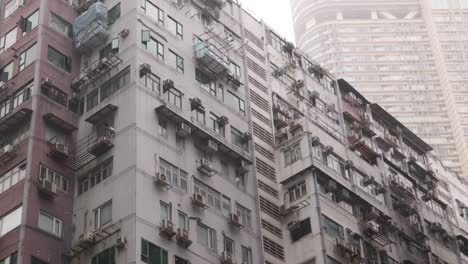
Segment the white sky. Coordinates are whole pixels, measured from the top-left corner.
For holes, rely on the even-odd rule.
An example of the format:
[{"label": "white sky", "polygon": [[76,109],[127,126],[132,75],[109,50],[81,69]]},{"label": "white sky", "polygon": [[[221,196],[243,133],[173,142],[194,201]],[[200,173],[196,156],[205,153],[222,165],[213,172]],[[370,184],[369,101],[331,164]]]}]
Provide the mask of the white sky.
[{"label": "white sky", "polygon": [[239,0],[243,7],[252,13],[256,17],[262,18],[264,22],[274,29],[275,31],[279,33],[284,37],[293,42],[295,42],[294,35],[290,5],[290,0]]}]

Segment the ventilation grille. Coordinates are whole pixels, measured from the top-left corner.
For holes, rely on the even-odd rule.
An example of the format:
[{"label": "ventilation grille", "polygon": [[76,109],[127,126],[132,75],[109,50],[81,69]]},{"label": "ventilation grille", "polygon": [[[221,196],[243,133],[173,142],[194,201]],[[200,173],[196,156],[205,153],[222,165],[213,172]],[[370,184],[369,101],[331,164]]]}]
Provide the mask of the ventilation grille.
[{"label": "ventilation grille", "polygon": [[247,58],[247,65],[249,69],[255,73],[264,80],[266,80],[266,70],[261,66],[248,57]]},{"label": "ventilation grille", "polygon": [[245,37],[249,40],[255,45],[259,48],[263,50],[263,40],[260,39],[256,37],[253,33],[246,29],[244,30],[245,34]]},{"label": "ventilation grille", "polygon": [[267,94],[268,94],[268,88],[262,84],[253,77],[249,75],[248,78],[249,82],[257,88],[263,92]]},{"label": "ventilation grille", "polygon": [[260,209],[267,214],[274,218],[278,220],[280,220],[279,207],[265,198],[261,196],[259,196],[260,205]]},{"label": "ventilation grille", "polygon": [[258,187],[266,192],[276,198],[279,198],[279,194],[277,190],[276,189],[272,187],[260,180],[258,180]]},{"label": "ventilation grille", "polygon": [[250,90],[250,97],[251,101],[261,108],[262,109],[268,112],[270,111],[269,102],[261,96],[253,91],[254,90]]},{"label": "ventilation grille", "polygon": [[256,168],[257,172],[268,178],[276,183],[276,175],[275,168],[274,168],[270,166],[266,163],[258,158],[256,158]]},{"label": "ventilation grille", "polygon": [[246,45],[246,50],[247,50],[249,54],[253,55],[254,57],[258,59],[263,63],[265,63],[265,57],[258,52],[248,45]]},{"label": "ventilation grille", "polygon": [[284,260],[284,248],[280,245],[269,239],[265,237],[263,237],[264,247],[265,252],[266,252],[275,257],[281,260]]},{"label": "ventilation grille", "polygon": [[271,127],[272,125],[271,120],[260,113],[254,109],[252,107],[251,111],[252,115],[265,124]]},{"label": "ventilation grille", "polygon": [[272,133],[269,132],[254,122],[253,123],[253,131],[254,135],[263,141],[273,146],[274,142]]},{"label": "ventilation grille", "polygon": [[255,150],[267,158],[274,162],[275,161],[275,157],[273,152],[269,151],[263,147],[257,144],[255,144]]},{"label": "ventilation grille", "polygon": [[278,228],[272,224],[267,221],[263,219],[261,219],[262,228],[263,228],[268,231],[277,236],[280,238],[282,238],[282,232],[280,228]]}]

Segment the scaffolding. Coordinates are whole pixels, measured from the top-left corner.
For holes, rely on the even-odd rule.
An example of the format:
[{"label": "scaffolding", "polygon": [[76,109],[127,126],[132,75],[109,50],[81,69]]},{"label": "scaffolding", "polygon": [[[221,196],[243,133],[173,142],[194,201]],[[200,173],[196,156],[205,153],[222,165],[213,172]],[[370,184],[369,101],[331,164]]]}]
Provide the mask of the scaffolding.
[{"label": "scaffolding", "polygon": [[100,2],[96,2],[87,8],[87,11],[83,13],[74,20],[73,27],[74,37],[75,43],[75,47],[82,52],[89,52],[95,49],[105,43],[109,35],[109,29],[108,22],[107,9],[105,5]]},{"label": "scaffolding", "polygon": [[79,76],[73,80],[72,85],[72,89],[78,92],[83,88],[98,80],[103,76],[108,73],[114,68],[118,66],[123,60],[114,54],[112,56],[99,59],[93,63],[83,70]]}]

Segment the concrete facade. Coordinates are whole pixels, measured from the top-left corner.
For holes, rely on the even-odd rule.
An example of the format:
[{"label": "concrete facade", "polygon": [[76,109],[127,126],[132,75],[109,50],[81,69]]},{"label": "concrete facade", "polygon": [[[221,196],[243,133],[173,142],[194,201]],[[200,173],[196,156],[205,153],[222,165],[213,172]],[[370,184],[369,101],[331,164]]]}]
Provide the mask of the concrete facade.
[{"label": "concrete facade", "polygon": [[468,177],[466,167],[467,148],[466,109],[466,74],[461,70],[467,66],[466,26],[467,2],[463,0],[450,1],[446,0],[438,1],[423,0],[413,1],[314,1],[292,0],[292,9],[298,46],[306,52],[315,60],[339,77],[345,78],[367,97],[381,105],[434,147],[434,154],[444,161],[446,165],[464,177]]},{"label": "concrete facade", "polygon": [[[106,1],[108,31],[97,19],[88,22],[89,32],[71,41],[66,30],[80,13],[100,6],[85,2],[68,3],[50,0],[25,2],[13,15],[1,21],[1,37],[21,18],[39,8],[39,25],[23,36],[19,33],[13,46],[0,53],[0,70],[14,58],[17,74],[4,82],[7,92],[0,103],[10,109],[0,117],[1,144],[0,261],[4,264],[29,263],[88,263],[99,264],[116,263],[183,264],[220,263],[224,264],[333,263],[466,263],[468,231],[466,185],[429,154],[431,147],[379,106],[370,102],[343,79],[337,80],[290,43],[276,36],[274,31],[233,2],[205,1]],[[19,46],[29,37],[38,41],[37,58],[23,69],[23,52],[29,45]],[[16,95],[23,83],[34,77],[32,93],[19,102]]]}]

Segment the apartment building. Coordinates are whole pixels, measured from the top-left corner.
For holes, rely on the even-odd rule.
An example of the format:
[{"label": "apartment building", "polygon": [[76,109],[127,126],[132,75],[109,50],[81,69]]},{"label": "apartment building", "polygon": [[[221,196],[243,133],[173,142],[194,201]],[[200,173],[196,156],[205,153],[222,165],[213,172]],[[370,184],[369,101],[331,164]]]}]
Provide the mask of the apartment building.
[{"label": "apartment building", "polygon": [[342,78],[338,80],[262,22],[233,2],[144,0],[138,1],[25,1],[14,0],[2,3],[0,35],[4,49],[0,54],[2,85],[0,104],[0,264],[31,263],[35,264],[84,263],[102,264],[127,263],[168,264],[237,263],[247,264],[426,263],[468,263],[468,205],[467,186],[430,154],[431,147],[377,104],[371,103]]},{"label": "apartment building", "polygon": [[316,61],[331,71],[338,77],[344,78],[353,85],[369,99],[381,105],[427,142],[434,147],[434,154],[444,161],[446,165],[464,177],[468,177],[466,166],[467,148],[466,109],[466,83],[467,51],[467,22],[468,2],[464,0],[363,1],[345,0],[335,1],[313,0],[315,1],[292,0],[292,9],[298,46],[310,55]]}]

